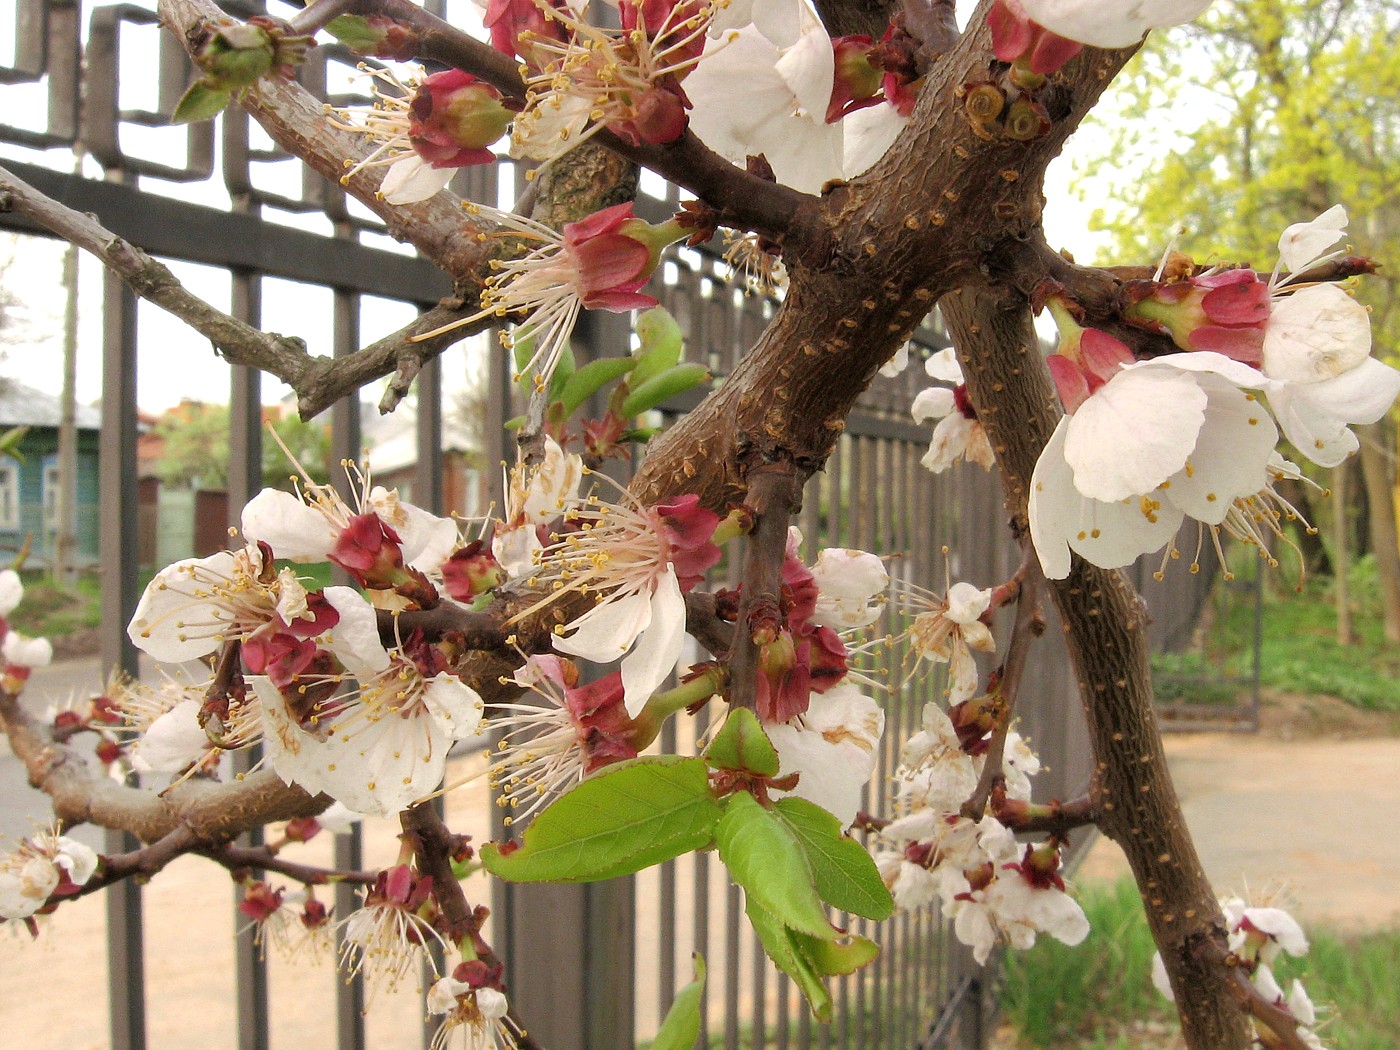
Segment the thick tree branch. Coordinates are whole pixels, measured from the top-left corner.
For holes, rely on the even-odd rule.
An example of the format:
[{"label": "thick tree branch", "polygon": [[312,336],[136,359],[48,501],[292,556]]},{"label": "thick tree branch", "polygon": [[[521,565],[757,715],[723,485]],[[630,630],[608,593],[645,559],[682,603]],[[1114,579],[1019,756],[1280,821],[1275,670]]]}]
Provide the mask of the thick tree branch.
[{"label": "thick tree branch", "polygon": [[783,564],[791,515],[800,504],[802,482],[790,460],[762,462],[751,471],[746,503],[751,508],[755,523],[746,543],[743,585],[732,646],[728,657],[729,681],[726,696],[731,706],[755,709],[763,646],[776,640],[786,623],[780,607]]},{"label": "thick tree branch", "polygon": [[[1123,847],[1144,897],[1148,921],[1168,969],[1189,1047],[1213,1050],[1242,1050],[1249,1045],[1248,1022],[1211,967],[1201,963],[1185,947],[1207,939],[1224,944],[1224,919],[1188,833],[1170,777],[1153,708],[1145,609],[1121,573],[1094,568],[1076,557],[1069,579],[1051,582],[1088,719],[1102,808],[1099,826]],[[1025,298],[1006,289],[966,288],[944,298],[940,306],[963,367],[969,393],[997,457],[1013,531],[1026,536],[1029,486],[1034,466],[1059,416],[1049,373],[1038,350]]]},{"label": "thick tree branch", "polygon": [[55,816],[66,825],[90,822],[102,827],[129,832],[145,843],[153,843],[181,829],[200,842],[226,842],[252,829],[276,821],[319,815],[333,801],[325,796],[312,796],[299,787],[288,785],[271,769],[264,769],[236,781],[221,784],[195,777],[159,793],[116,783],[92,768],[85,755],[74,747],[54,743],[46,729],[22,708],[16,695],[0,691],[0,727],[6,732],[13,752],[24,765],[31,785],[50,796]]},{"label": "thick tree branch", "polygon": [[716,511],[743,497],[745,482],[738,449],[745,446],[784,447],[804,473],[819,468],[834,446],[848,413],[877,370],[910,334],[941,295],[993,267],[1000,255],[1039,232],[1043,171],[1132,51],[1087,50],[1057,73],[1044,91],[1054,119],[1047,134],[1032,141],[978,137],[962,109],[962,85],[988,78],[991,61],[985,2],[958,43],[929,72],[910,123],[882,160],[866,174],[825,194],[819,216],[802,215],[801,233],[790,237],[783,256],[791,277],[790,289],[771,326],[719,389],[653,444],[632,488],[645,503],[682,491],[696,492]]}]

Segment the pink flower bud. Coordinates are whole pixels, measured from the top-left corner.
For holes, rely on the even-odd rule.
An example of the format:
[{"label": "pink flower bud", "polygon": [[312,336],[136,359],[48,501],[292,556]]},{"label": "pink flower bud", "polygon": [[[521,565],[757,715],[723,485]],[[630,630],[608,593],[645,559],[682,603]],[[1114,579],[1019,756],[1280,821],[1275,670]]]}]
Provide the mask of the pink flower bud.
[{"label": "pink flower bud", "polygon": [[533,0],[489,0],[483,19],[484,26],[490,30],[492,47],[507,55],[518,55],[532,67],[539,68],[540,62],[535,54],[534,41],[544,40],[565,41],[564,27],[544,10],[548,5],[562,10],[564,5],[558,0],[550,0],[549,4],[538,4]]},{"label": "pink flower bud", "polygon": [[1179,348],[1192,351],[1213,351],[1252,366],[1261,365],[1263,343],[1270,312],[1269,285],[1247,266],[1160,285],[1125,311],[1125,316],[1148,328],[1169,334]]},{"label": "pink flower bud", "polygon": [[879,102],[884,72],[871,63],[869,54],[874,45],[873,39],[866,35],[849,35],[832,39],[834,58],[834,77],[832,93],[825,119],[827,123],[834,123],[850,113]]},{"label": "pink flower bud", "polygon": [[998,0],[989,13],[987,20],[992,32],[994,53],[998,60],[1022,67],[1034,76],[1042,77],[1059,69],[1082,50],[1082,44],[1059,36],[1031,20],[1017,0]]},{"label": "pink flower bud", "polygon": [[437,168],[456,167],[495,162],[495,155],[487,148],[505,133],[514,115],[502,104],[500,91],[455,68],[430,75],[422,81],[410,105],[410,141],[418,155]]}]

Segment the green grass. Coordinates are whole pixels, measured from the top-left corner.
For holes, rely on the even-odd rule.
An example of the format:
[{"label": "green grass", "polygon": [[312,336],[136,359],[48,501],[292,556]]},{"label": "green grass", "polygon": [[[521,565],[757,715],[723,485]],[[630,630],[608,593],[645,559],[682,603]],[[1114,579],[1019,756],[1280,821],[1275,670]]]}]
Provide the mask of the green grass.
[{"label": "green grass", "polygon": [[[1080,899],[1093,929],[1085,943],[1073,949],[1042,937],[1030,952],[1007,954],[1001,1009],[1029,1046],[1101,1050],[1128,1050],[1135,1045],[1130,1026],[1143,1021],[1173,1022],[1173,1009],[1151,986],[1149,974],[1153,947],[1135,887],[1126,879],[1114,885],[1088,885]],[[1393,1050],[1400,1042],[1400,931],[1396,929],[1347,938],[1311,930],[1312,950],[1301,960],[1285,959],[1276,974],[1285,988],[1294,976],[1301,978],[1319,1010],[1318,1032],[1331,1050]]]},{"label": "green grass", "polygon": [[[1299,594],[1288,588],[1264,598],[1260,663],[1261,685],[1287,693],[1332,696],[1366,710],[1400,711],[1400,648],[1385,642],[1379,593],[1372,557],[1358,558],[1350,575],[1352,613],[1358,644],[1344,647],[1337,642],[1333,585],[1330,578],[1310,579]],[[1212,600],[1214,611],[1200,649],[1152,655],[1155,693],[1162,703],[1230,704],[1248,684],[1252,673],[1254,590],[1249,584],[1228,586],[1218,580]],[[1277,586],[1282,577],[1272,577]]]},{"label": "green grass", "polygon": [[47,574],[23,573],[24,598],[8,618],[15,628],[27,635],[52,638],[65,636],[101,623],[99,582],[94,575],[79,576],[76,588],[71,590],[53,584]]},{"label": "green grass", "polygon": [[[1088,885],[1079,898],[1092,927],[1086,942],[1072,949],[1050,938],[1040,938],[1029,952],[1007,952],[1001,1008],[1025,1041],[1036,1047],[1060,1047],[1070,1040],[1115,1039],[1118,1027],[1137,1019],[1172,1017],[1170,1005],[1155,990],[1150,983],[1150,964],[1154,949],[1135,886],[1127,880],[1111,885]],[[1109,1041],[1091,1045],[1113,1047],[1118,1044]]]},{"label": "green grass", "polygon": [[[1365,709],[1400,712],[1400,648],[1385,642],[1378,591],[1369,558],[1360,559],[1351,577],[1356,646],[1341,646],[1336,640],[1336,619],[1330,579],[1310,581],[1301,593],[1288,593],[1265,601],[1261,658],[1261,682],[1268,687],[1294,693],[1331,695]],[[1225,634],[1247,638],[1252,610],[1247,602],[1236,599],[1223,610],[1222,625]],[[1248,653],[1230,654],[1225,666],[1239,674],[1248,673]]]}]

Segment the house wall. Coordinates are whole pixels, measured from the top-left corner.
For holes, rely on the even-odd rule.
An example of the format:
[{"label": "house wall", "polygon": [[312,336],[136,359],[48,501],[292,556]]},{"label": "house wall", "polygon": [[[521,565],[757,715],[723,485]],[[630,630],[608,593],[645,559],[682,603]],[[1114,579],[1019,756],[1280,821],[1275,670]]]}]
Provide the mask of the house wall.
[{"label": "house wall", "polygon": [[[8,460],[8,465],[17,472],[18,520],[13,527],[0,527],[0,556],[6,559],[21,548],[26,536],[30,537],[29,567],[43,567],[50,563],[54,526],[46,520],[45,507],[56,499],[56,491],[46,492],[45,479],[46,469],[56,468],[58,452],[58,430],[52,427],[32,427],[16,447],[23,461]],[[98,556],[98,435],[96,431],[79,431],[77,466],[77,506],[76,510],[77,558],[80,565],[94,565]]]}]

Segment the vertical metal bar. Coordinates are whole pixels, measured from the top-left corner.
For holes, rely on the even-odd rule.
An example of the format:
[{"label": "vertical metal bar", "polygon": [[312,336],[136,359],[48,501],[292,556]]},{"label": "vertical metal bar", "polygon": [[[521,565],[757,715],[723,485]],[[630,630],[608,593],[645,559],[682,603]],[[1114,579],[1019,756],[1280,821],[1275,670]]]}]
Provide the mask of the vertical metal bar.
[{"label": "vertical metal bar", "polygon": [[740,1050],[739,1033],[740,946],[739,942],[741,897],[739,887],[731,882],[727,888],[725,900],[725,934],[724,943],[725,965],[724,1011],[724,1050]]},{"label": "vertical metal bar", "polygon": [[[349,980],[337,981],[336,1000],[337,1050],[365,1050],[366,1044],[364,1024],[365,992],[362,978],[358,975]],[[336,403],[331,409],[332,457],[335,462],[358,459],[362,440],[359,398],[357,392]],[[357,349],[359,342],[359,296],[352,291],[338,288],[333,291],[333,352],[335,357],[343,357]],[[335,836],[334,865],[342,869],[359,869],[363,863],[362,825],[357,822],[348,834]],[[350,886],[340,883],[335,890],[335,913],[343,918],[357,908],[358,898]],[[344,472],[333,469],[331,479],[338,485],[345,485]],[[341,938],[338,934],[336,948],[340,950]]]},{"label": "vertical metal bar", "polygon": [[[658,1018],[664,1018],[672,1003],[676,992],[676,922],[677,900],[677,862],[668,860],[660,867],[657,911],[658,939],[657,981],[658,985]],[[661,732],[660,745],[663,753],[676,754],[678,749],[676,718],[667,720]]]},{"label": "vertical metal bar", "polygon": [[751,983],[752,1006],[751,1015],[751,1044],[755,1050],[763,1050],[767,1040],[766,1009],[766,973],[768,962],[761,944],[756,937],[751,939],[750,953],[752,966]]},{"label": "vertical metal bar", "polygon": [[[710,858],[708,852],[698,852],[693,855],[692,915],[693,919],[693,942],[695,951],[710,961],[709,925],[710,921],[709,874]],[[713,984],[712,979],[706,983],[698,1044],[703,1047],[709,1047],[709,1006]],[[710,715],[705,709],[696,719],[696,734],[704,734],[708,729]]]},{"label": "vertical metal bar", "polygon": [[[420,371],[414,386],[415,433],[416,455],[412,487],[414,505],[439,515],[444,509],[444,474],[442,420],[442,371],[440,357],[427,362]],[[439,945],[432,943],[429,947],[429,957],[422,962],[421,973],[423,987],[427,988],[444,970],[444,953]],[[439,1017],[425,1014],[421,1038],[422,1050],[429,1050],[439,1026]],[[445,799],[440,795],[431,803],[440,816],[445,816]]]},{"label": "vertical metal bar", "polygon": [[428,361],[420,372],[415,383],[416,431],[417,454],[413,482],[413,503],[435,514],[444,512],[442,377],[441,357]]},{"label": "vertical metal bar", "polygon": [[[136,298],[111,272],[104,274],[103,416],[99,442],[99,505],[104,526],[100,534],[102,613],[101,643],[102,665],[109,671],[118,670],[134,676],[139,673],[137,652],[124,630],[137,603],[138,559],[137,469],[136,464],[137,419],[136,412],[137,329]],[[144,1050],[146,1043],[141,887],[133,880],[125,880],[108,889],[105,902],[107,921],[109,1010],[112,1050]],[[125,852],[140,846],[131,835],[107,831],[104,848],[110,852]]]},{"label": "vertical metal bar", "polygon": [[[231,368],[228,495],[229,524],[236,526],[240,508],[262,488],[262,443],[261,372],[237,364]],[[270,1043],[268,1001],[268,972],[265,960],[254,942],[254,929],[235,912],[235,983],[238,1050],[268,1050]],[[232,273],[232,315],[255,326],[261,325],[261,281],[256,275],[245,272]],[[247,750],[233,754],[234,774],[244,774],[257,762],[259,755]],[[260,845],[263,841],[263,828],[255,828],[239,840],[245,845]],[[262,872],[252,872],[254,878],[261,878]],[[242,895],[235,887],[235,901]]]}]

